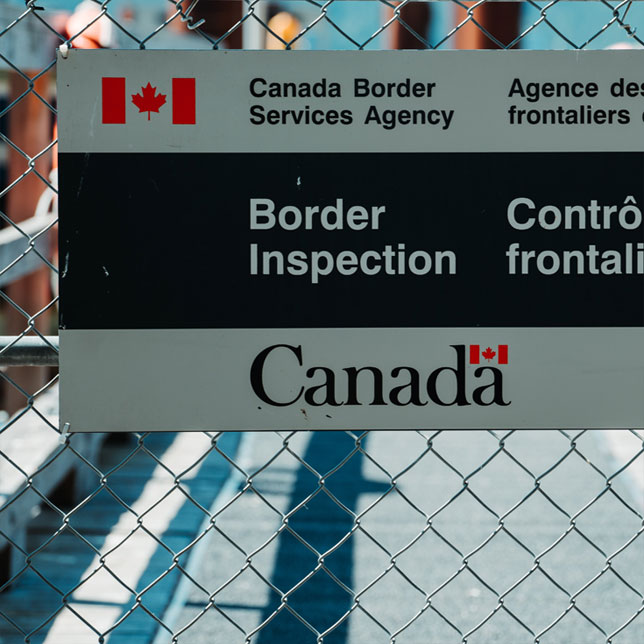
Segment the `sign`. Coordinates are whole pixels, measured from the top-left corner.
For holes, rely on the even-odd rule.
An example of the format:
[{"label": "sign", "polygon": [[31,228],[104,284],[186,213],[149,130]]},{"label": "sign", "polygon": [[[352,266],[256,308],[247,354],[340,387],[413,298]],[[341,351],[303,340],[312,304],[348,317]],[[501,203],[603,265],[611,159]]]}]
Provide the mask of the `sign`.
[{"label": "sign", "polygon": [[73,431],[516,428],[644,428],[644,65],[642,51],[535,52],[510,51],[381,52],[72,51],[58,62],[60,157],[60,258],[61,421]]}]

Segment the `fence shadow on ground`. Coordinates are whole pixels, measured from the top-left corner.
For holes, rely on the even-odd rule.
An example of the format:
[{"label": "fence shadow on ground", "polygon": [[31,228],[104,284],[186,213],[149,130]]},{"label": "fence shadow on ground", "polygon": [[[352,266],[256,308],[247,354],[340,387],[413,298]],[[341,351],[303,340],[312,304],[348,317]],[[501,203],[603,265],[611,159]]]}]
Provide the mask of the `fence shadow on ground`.
[{"label": "fence shadow on ground", "polygon": [[[389,487],[387,483],[372,482],[364,478],[363,471],[364,454],[357,450],[340,469],[327,477],[324,476],[336,467],[355,449],[355,442],[344,432],[325,431],[313,432],[302,460],[325,478],[325,488],[347,509],[344,509],[319,486],[318,478],[304,465],[300,466],[291,496],[290,509],[294,508],[318,489],[317,494],[303,505],[287,522],[290,529],[281,531],[271,583],[283,593],[299,587],[288,595],[287,605],[321,634],[339,620],[353,606],[353,538],[347,535],[356,527],[353,513],[357,512],[358,500],[363,493],[384,493]],[[317,642],[317,636],[286,608],[282,608],[260,632],[255,644],[271,644],[288,641],[304,644]],[[346,619],[324,638],[325,644],[343,644],[348,641],[348,619]],[[261,618],[262,622],[270,618],[282,604],[280,595],[273,591]],[[322,555],[347,538],[344,542],[324,558],[324,565],[328,572],[322,568],[311,575],[319,560],[312,548]],[[308,576],[307,580],[298,586]]]}]

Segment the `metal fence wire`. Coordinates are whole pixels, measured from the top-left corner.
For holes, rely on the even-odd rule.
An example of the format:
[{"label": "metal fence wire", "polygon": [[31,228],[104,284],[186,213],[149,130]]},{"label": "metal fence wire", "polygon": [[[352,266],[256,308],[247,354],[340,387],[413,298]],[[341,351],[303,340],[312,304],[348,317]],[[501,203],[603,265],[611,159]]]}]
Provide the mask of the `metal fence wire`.
[{"label": "metal fence wire", "polygon": [[453,2],[201,0],[96,1],[0,0],[0,253],[2,424],[0,431],[0,643],[180,642],[471,643],[632,643],[644,641],[644,454],[642,434],[635,431],[304,432],[127,434],[110,436],[60,433],[57,420],[56,145],[55,50],[56,46],[138,48],[280,48],[295,49],[480,48],[571,49],[644,46],[644,2]]}]

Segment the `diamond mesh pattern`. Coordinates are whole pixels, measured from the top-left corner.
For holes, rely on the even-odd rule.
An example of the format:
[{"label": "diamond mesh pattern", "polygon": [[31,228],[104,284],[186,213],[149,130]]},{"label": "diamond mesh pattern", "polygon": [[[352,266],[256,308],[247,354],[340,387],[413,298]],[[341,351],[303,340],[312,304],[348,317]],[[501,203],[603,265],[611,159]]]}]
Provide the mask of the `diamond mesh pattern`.
[{"label": "diamond mesh pattern", "polygon": [[[548,643],[644,642],[644,446],[639,432],[313,432],[238,434],[205,433],[102,436],[60,433],[57,427],[57,373],[52,367],[5,367],[1,372],[3,408],[0,432],[0,643],[35,642],[325,642]],[[494,3],[450,1],[429,3],[379,1],[303,0],[298,2],[170,0],[86,2],[74,21],[65,12],[71,2],[0,0],[0,297],[4,342],[0,358],[25,336],[36,336],[51,350],[57,300],[56,201],[54,51],[57,46],[113,46],[121,48],[219,48],[241,46],[354,49],[475,47],[577,49],[644,45],[644,3],[623,1]]]}]

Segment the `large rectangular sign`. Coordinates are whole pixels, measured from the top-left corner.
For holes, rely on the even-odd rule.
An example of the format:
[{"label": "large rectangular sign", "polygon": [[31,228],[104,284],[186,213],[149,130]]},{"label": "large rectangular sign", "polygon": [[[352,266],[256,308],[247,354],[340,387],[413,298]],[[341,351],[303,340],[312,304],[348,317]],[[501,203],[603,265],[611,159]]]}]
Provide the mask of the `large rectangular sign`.
[{"label": "large rectangular sign", "polygon": [[59,61],[61,421],[75,431],[110,431],[200,429],[644,428],[644,72],[644,54],[636,51],[537,52],[267,52],[72,51]]}]

